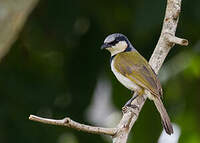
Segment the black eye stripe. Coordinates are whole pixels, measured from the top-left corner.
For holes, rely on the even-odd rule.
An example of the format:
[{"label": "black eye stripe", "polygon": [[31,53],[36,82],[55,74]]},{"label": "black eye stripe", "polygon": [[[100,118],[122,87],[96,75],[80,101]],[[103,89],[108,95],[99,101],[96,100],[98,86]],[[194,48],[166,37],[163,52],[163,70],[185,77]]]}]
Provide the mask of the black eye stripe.
[{"label": "black eye stripe", "polygon": [[124,37],[121,36],[116,38],[118,39],[116,40],[120,41],[124,41],[128,40]]},{"label": "black eye stripe", "polygon": [[112,46],[116,45],[118,42],[122,41],[126,41],[127,43],[127,39],[125,37],[121,36],[117,37],[116,37],[114,41],[109,42],[108,44]]},{"label": "black eye stripe", "polygon": [[109,43],[110,45],[114,45],[118,43],[119,41],[115,39],[115,40]]}]

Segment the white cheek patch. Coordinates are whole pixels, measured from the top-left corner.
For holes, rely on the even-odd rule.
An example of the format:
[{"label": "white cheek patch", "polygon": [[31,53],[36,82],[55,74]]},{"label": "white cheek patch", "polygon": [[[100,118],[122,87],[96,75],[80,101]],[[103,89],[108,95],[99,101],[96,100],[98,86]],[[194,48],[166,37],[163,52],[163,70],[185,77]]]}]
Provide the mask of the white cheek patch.
[{"label": "white cheek patch", "polygon": [[120,42],[116,44],[117,45],[110,47],[112,48],[108,48],[109,52],[110,50],[111,56],[113,56],[124,51],[127,47],[127,43],[124,41],[120,41]]}]

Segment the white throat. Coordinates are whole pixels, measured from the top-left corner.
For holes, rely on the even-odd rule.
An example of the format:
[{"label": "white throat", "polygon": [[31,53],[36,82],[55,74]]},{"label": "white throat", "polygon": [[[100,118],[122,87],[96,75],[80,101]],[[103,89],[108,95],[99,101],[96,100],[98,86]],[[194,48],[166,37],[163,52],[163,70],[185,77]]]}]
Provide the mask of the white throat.
[{"label": "white throat", "polygon": [[120,42],[116,44],[116,45],[109,48],[106,48],[110,51],[111,55],[112,56],[113,56],[124,51],[127,47],[128,46],[126,42],[124,41],[120,41]]}]

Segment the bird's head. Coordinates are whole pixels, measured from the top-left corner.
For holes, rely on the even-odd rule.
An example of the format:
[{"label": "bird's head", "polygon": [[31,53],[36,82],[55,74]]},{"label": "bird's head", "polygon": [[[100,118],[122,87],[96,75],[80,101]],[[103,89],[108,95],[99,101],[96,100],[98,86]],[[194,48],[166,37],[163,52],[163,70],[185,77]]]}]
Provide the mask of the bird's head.
[{"label": "bird's head", "polygon": [[127,51],[131,51],[135,49],[133,47],[130,43],[128,39],[125,35],[118,33],[113,33],[115,34],[108,35],[104,41],[103,46],[102,44],[101,49],[105,49],[109,51],[111,54],[111,56],[113,56],[119,53]]}]

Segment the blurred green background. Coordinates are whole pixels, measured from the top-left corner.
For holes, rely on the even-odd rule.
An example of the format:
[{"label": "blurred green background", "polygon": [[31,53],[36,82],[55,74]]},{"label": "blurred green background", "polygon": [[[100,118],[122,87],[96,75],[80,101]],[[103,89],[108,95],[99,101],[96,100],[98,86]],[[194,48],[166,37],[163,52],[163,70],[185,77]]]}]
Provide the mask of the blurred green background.
[{"label": "blurred green background", "polygon": [[[104,126],[113,126],[117,124],[121,115],[120,109],[130,97],[130,92],[120,84],[111,72],[109,60],[111,55],[106,51],[101,51],[100,47],[105,37],[110,34],[117,32],[125,34],[129,39],[137,50],[147,59],[149,59],[158,40],[165,11],[166,0],[155,0],[151,1],[147,0],[96,0],[40,0],[30,15],[16,40],[8,54],[3,59],[0,64],[0,143],[7,143],[87,143],[91,142],[100,143],[107,143],[112,141],[109,137],[88,134],[67,128],[41,124],[28,120],[30,113],[44,117],[61,119],[67,116],[82,123]],[[164,92],[164,102],[172,121],[177,126],[175,137],[179,143],[200,143],[200,137],[200,97],[200,10],[199,12],[200,1],[196,0],[191,1],[187,0],[183,0],[180,18],[176,35],[188,39],[190,44],[186,47],[176,45],[170,52],[159,74],[162,84]],[[129,143],[136,142],[147,143],[158,142],[162,131],[159,114],[151,101],[147,101],[140,115],[129,136]]]}]

